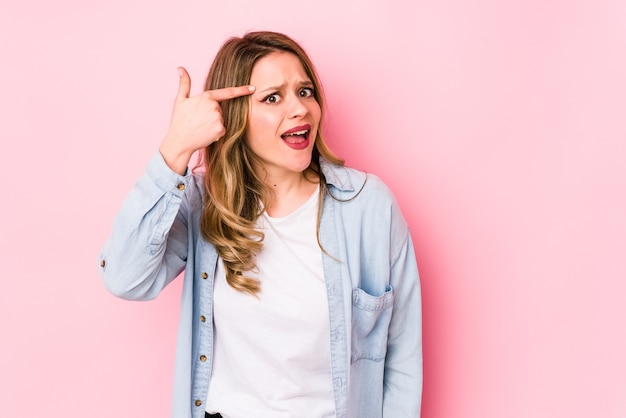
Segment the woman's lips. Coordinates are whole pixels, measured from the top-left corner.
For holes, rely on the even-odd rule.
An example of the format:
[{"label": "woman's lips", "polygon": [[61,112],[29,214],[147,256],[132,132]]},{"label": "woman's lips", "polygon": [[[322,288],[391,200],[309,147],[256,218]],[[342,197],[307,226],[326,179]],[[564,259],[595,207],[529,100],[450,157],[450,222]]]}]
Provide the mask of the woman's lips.
[{"label": "woman's lips", "polygon": [[297,150],[306,148],[309,143],[310,128],[311,129],[310,125],[302,125],[290,129],[281,135],[286,145],[293,149],[297,149]]}]

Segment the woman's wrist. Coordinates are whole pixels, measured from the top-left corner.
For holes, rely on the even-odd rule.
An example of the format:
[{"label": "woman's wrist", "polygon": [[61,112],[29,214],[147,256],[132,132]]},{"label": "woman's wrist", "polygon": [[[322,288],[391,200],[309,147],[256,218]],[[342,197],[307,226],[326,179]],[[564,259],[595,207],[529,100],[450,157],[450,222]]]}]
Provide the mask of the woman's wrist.
[{"label": "woman's wrist", "polygon": [[189,162],[193,153],[193,151],[180,150],[175,147],[171,146],[169,141],[164,140],[160,147],[159,146],[159,151],[168,167],[178,174],[184,175],[188,167]]}]

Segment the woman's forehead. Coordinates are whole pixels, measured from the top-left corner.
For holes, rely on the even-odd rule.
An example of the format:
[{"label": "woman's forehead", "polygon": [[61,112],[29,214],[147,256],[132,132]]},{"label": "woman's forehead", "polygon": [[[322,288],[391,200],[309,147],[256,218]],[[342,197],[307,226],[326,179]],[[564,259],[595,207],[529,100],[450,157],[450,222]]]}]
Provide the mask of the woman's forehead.
[{"label": "woman's forehead", "polygon": [[282,87],[288,84],[310,84],[311,82],[299,58],[295,55],[289,52],[273,52],[257,61],[252,69],[251,78],[251,83],[260,88],[260,85],[278,87]]}]

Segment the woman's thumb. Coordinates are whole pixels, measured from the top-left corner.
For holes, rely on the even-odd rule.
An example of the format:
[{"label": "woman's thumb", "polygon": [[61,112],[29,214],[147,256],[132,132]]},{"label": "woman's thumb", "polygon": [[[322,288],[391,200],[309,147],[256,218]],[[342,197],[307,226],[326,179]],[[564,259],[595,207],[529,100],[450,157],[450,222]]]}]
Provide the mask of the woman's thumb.
[{"label": "woman's thumb", "polygon": [[190,77],[188,73],[184,67],[178,67],[178,72],[180,77],[179,82],[179,87],[177,95],[177,100],[189,98],[190,93],[191,83]]}]

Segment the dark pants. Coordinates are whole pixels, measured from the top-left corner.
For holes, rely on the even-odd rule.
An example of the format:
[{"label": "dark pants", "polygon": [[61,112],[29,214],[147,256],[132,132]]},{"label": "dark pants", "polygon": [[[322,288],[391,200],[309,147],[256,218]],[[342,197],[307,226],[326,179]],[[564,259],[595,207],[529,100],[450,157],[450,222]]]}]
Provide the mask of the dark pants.
[{"label": "dark pants", "polygon": [[219,413],[217,414],[210,414],[207,412],[205,412],[205,418],[222,418],[222,417]]}]

